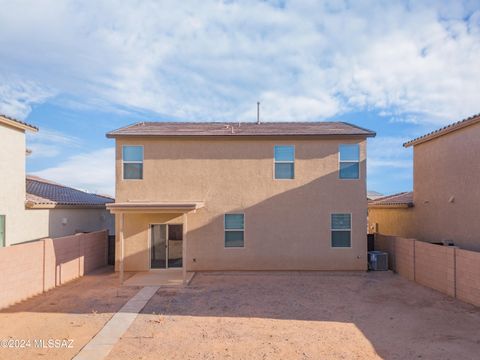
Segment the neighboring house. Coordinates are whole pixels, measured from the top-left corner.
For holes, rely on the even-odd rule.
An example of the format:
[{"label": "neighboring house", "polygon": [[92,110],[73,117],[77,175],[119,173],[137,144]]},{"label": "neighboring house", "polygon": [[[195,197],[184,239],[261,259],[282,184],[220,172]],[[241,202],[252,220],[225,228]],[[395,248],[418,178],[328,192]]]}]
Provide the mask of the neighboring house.
[{"label": "neighboring house", "polygon": [[[31,220],[38,225],[37,232],[48,233],[48,237],[59,237],[69,235],[80,232],[90,232],[105,229],[109,230],[110,236],[115,233],[114,218],[106,208],[106,204],[114,202],[113,198],[106,196],[88,193],[52,182],[35,176],[28,175],[26,179],[26,204],[27,212]],[[30,238],[39,237],[31,234]]]},{"label": "neighboring house", "polygon": [[377,198],[368,202],[368,213],[369,233],[377,233],[393,235],[404,237],[413,237],[415,233],[415,228],[413,224],[413,213],[412,209],[413,205],[413,192],[403,192],[396,194],[390,195]]},{"label": "neighboring house", "polygon": [[[480,223],[479,219],[480,209],[480,114],[452,124],[403,144],[407,147],[413,147],[414,167],[414,179],[413,206],[408,211],[410,215],[405,216],[405,223],[396,227],[412,227],[407,236],[430,242],[452,241],[461,248],[480,251]],[[404,236],[401,233],[397,234],[384,223],[377,221],[380,233]],[[376,226],[371,221],[369,217],[370,226]],[[377,208],[375,217],[379,217]],[[383,219],[387,215],[384,209]],[[390,223],[394,222],[389,218]]]},{"label": "neighboring house", "polygon": [[367,270],[367,215],[366,180],[366,138],[375,136],[374,132],[347,123],[337,122],[259,123],[137,123],[109,133],[107,137],[116,139],[116,203],[106,206],[116,215],[117,233],[117,270],[144,271],[153,268],[181,268],[185,271],[218,270]]},{"label": "neighboring house", "polygon": [[114,230],[113,218],[105,209],[105,204],[114,200],[110,198],[90,194],[53,183],[45,180],[30,176],[26,177],[25,170],[25,164],[27,151],[25,135],[26,131],[37,132],[39,128],[5,116],[0,115],[0,137],[2,145],[0,152],[0,167],[2,171],[0,179],[0,247],[46,237],[56,237],[70,235],[78,231],[92,231],[104,229],[111,229],[112,235]]}]

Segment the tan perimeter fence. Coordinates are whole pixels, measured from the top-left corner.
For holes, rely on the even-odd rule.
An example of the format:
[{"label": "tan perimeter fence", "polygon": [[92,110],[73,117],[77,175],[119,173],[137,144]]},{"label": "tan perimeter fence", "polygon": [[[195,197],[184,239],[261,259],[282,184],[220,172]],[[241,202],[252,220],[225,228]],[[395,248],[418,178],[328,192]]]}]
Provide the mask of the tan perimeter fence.
[{"label": "tan perimeter fence", "polygon": [[0,309],[41,293],[79,277],[107,264],[108,231],[104,230],[90,233],[83,233],[55,239],[48,238],[32,242],[15,245],[0,249],[0,272],[1,276],[0,301]]},{"label": "tan perimeter fence", "polygon": [[452,247],[432,244],[412,239],[375,234],[375,250],[387,251],[389,255],[389,268],[404,277],[425,286],[429,287],[473,305],[480,306],[480,252],[470,251]]}]

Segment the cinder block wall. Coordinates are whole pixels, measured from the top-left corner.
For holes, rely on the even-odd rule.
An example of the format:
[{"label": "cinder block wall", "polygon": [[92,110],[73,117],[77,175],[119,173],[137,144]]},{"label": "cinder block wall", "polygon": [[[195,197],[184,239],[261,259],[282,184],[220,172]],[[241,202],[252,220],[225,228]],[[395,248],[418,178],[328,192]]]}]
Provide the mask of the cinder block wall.
[{"label": "cinder block wall", "polygon": [[480,307],[480,252],[465,250],[454,247],[440,246],[412,239],[376,234],[375,239],[375,250],[388,251],[391,259],[390,268],[408,279],[446,294]]},{"label": "cinder block wall", "polygon": [[410,280],[415,280],[415,246],[416,242],[415,239],[408,239],[404,238],[396,237],[394,244],[395,252],[395,271],[404,277]]},{"label": "cinder block wall", "polygon": [[107,264],[108,231],[102,231],[53,239],[48,238],[30,243],[25,243],[0,249],[0,274],[2,274],[0,304],[0,309],[66,283],[91,271]]},{"label": "cinder block wall", "polygon": [[455,248],[445,246],[441,246],[419,241],[415,241],[415,255],[414,259],[415,263],[415,281],[423,285],[434,289],[449,295],[450,296],[455,297]]},{"label": "cinder block wall", "polygon": [[455,250],[456,256],[456,296],[461,300],[475,305],[480,307],[480,253],[478,252],[457,249]]}]

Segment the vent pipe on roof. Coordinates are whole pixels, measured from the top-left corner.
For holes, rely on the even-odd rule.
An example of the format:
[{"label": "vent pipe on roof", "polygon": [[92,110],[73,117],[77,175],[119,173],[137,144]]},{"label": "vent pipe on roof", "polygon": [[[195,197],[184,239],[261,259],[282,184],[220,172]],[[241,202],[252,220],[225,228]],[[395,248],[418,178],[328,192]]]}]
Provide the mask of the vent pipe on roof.
[{"label": "vent pipe on roof", "polygon": [[260,102],[257,102],[257,124],[260,124]]}]

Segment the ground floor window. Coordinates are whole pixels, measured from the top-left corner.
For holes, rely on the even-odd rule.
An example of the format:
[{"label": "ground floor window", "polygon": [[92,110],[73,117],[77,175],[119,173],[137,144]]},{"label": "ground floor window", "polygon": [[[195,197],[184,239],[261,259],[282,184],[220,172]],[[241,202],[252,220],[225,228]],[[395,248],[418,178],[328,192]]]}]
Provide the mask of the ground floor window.
[{"label": "ground floor window", "polygon": [[224,221],[224,246],[229,248],[236,247],[244,247],[244,214],[225,214]]},{"label": "ground floor window", "polygon": [[346,213],[337,213],[335,214],[331,214],[331,247],[351,247],[351,214]]}]

